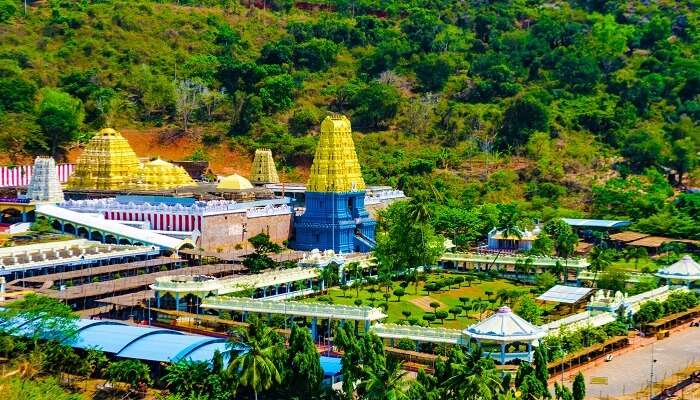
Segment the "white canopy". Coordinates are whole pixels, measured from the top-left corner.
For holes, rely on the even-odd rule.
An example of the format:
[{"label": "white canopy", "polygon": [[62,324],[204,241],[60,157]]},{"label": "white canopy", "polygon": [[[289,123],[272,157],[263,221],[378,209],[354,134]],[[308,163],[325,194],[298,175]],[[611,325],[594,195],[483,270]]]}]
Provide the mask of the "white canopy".
[{"label": "white canopy", "polygon": [[656,274],[656,276],[667,279],[674,279],[691,281],[700,280],[700,266],[690,255],[685,255],[677,262],[659,270]]},{"label": "white canopy", "polygon": [[546,332],[541,328],[530,323],[517,315],[507,306],[499,308],[497,312],[486,319],[469,327],[463,331],[463,334],[477,340],[492,340],[498,342],[533,341],[546,336]]}]

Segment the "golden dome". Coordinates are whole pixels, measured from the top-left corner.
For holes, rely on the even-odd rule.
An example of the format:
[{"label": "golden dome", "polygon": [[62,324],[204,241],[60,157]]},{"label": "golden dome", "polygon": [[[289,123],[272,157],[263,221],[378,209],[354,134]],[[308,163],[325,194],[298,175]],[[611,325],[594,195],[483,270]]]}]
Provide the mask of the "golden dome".
[{"label": "golden dome", "polygon": [[321,131],[307,186],[307,192],[342,192],[361,191],[365,189],[365,183],[362,176],[351,132],[351,127],[349,119],[341,114],[325,117],[321,124]]},{"label": "golden dome", "polygon": [[66,184],[68,189],[103,190],[116,190],[128,188],[132,177],[139,167],[139,161],[126,139],[118,132],[110,128],[105,128],[93,137],[88,143],[77,161],[75,171]]},{"label": "golden dome", "polygon": [[242,190],[253,189],[253,185],[245,178],[237,174],[232,175],[221,178],[217,186],[217,190]]},{"label": "golden dome", "polygon": [[194,182],[188,173],[181,167],[157,158],[144,164],[138,173],[134,187],[141,190],[166,190],[186,186],[194,185]]}]

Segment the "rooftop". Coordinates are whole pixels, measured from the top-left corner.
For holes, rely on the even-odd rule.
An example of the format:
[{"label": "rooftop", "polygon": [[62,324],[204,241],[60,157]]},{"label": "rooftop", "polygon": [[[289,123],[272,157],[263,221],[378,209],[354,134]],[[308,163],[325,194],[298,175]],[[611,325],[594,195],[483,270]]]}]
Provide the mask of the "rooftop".
[{"label": "rooftop", "polygon": [[242,298],[227,298],[220,297],[205,299],[200,308],[241,311],[265,314],[276,314],[300,316],[323,318],[329,318],[339,320],[373,321],[382,319],[387,317],[380,309],[363,306],[360,307],[328,304],[317,304],[289,301],[282,301]]},{"label": "rooftop", "polygon": [[594,289],[583,287],[576,287],[561,285],[555,285],[537,298],[538,300],[570,304],[574,304],[585,298]]},{"label": "rooftop", "polygon": [[531,341],[539,339],[546,336],[546,332],[541,328],[525,320],[521,317],[517,315],[508,307],[501,307],[495,313],[484,320],[469,327],[463,331],[465,335],[477,340],[490,340],[498,342]]},{"label": "rooftop", "polygon": [[89,215],[52,205],[37,205],[36,213],[47,217],[88,227],[108,234],[112,234],[117,236],[134,240],[149,245],[155,245],[164,249],[177,250],[187,242],[178,239],[125,225],[114,221],[110,221],[102,219]]},{"label": "rooftop", "polygon": [[621,220],[612,220],[590,219],[566,218],[562,218],[562,220],[571,226],[579,227],[600,228],[620,228],[625,227],[631,225],[631,221]]},{"label": "rooftop", "polygon": [[655,274],[656,276],[667,279],[675,279],[692,281],[695,280],[700,280],[700,264],[693,259],[690,255],[684,255],[679,261],[661,269]]}]

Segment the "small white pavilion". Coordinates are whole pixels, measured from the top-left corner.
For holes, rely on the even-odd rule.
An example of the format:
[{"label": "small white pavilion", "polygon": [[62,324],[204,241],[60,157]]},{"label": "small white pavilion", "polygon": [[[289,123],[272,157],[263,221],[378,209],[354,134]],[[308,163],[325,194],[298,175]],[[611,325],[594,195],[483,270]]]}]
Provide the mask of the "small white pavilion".
[{"label": "small white pavilion", "polygon": [[657,271],[656,276],[668,280],[669,283],[682,281],[689,287],[693,281],[700,281],[700,264],[694,260],[691,256],[685,254],[679,261]]},{"label": "small white pavilion", "polygon": [[[546,331],[515,314],[509,307],[505,306],[498,309],[496,313],[486,319],[467,328],[462,333],[465,338],[464,342],[469,347],[472,340],[481,345],[485,352],[495,344],[500,346],[500,353],[491,352],[491,356],[503,365],[510,361],[517,359],[533,362],[533,346],[539,346],[539,340],[546,335]],[[513,344],[516,348],[520,345],[526,345],[527,352],[507,352],[507,346]]]}]

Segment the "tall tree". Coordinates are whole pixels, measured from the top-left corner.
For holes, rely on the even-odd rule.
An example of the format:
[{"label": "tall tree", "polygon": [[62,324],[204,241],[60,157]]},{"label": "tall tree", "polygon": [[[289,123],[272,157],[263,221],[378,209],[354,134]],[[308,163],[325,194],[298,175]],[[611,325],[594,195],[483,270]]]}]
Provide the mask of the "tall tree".
[{"label": "tall tree", "polygon": [[362,399],[373,400],[409,400],[408,391],[409,381],[406,379],[407,371],[403,370],[401,363],[394,359],[388,358],[384,367],[368,369],[366,378],[359,383],[358,390]]},{"label": "tall tree", "polygon": [[595,246],[592,250],[589,255],[590,264],[589,265],[589,270],[594,272],[594,276],[593,281],[595,284],[598,274],[599,273],[605,271],[612,262],[611,256],[609,250],[601,248],[600,246]]},{"label": "tall tree", "polygon": [[289,347],[287,353],[287,374],[285,378],[286,382],[285,388],[289,388],[290,393],[301,398],[314,398],[318,396],[323,378],[324,374],[321,367],[319,354],[314,344],[309,331],[305,328],[300,328],[294,323],[289,340]]},{"label": "tall tree", "polygon": [[278,367],[280,360],[285,359],[285,351],[283,339],[270,328],[254,317],[247,329],[239,329],[233,332],[229,339],[227,352],[233,357],[228,367],[229,373],[238,375],[240,386],[247,387],[253,391],[255,400],[257,400],[259,393],[268,390],[274,385],[279,385],[282,381],[282,375]]},{"label": "tall tree", "polygon": [[573,400],[584,400],[586,393],[585,380],[583,375],[580,371],[576,376],[572,388]]},{"label": "tall tree", "polygon": [[75,139],[83,121],[84,117],[83,105],[81,101],[60,90],[45,88],[40,91],[40,99],[37,110],[37,122],[41,129],[43,134],[47,139],[46,141],[49,145],[51,155],[55,157],[60,153],[61,147]]}]

